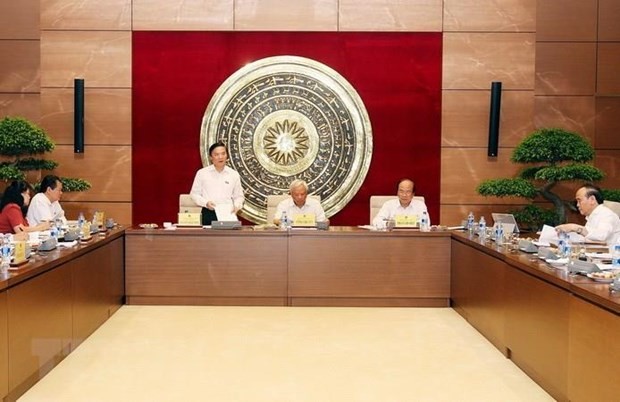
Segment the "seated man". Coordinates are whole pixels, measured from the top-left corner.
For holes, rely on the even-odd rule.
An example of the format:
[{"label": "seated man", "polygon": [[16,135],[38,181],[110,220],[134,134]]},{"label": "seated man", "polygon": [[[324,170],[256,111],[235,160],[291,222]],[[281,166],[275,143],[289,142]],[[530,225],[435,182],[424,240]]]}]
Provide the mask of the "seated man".
[{"label": "seated man", "polygon": [[280,202],[277,207],[274,219],[274,223],[278,226],[283,212],[286,212],[288,219],[294,222],[296,215],[305,214],[313,214],[316,222],[324,222],[328,221],[325,215],[325,213],[319,201],[312,198],[307,198],[308,192],[308,186],[306,182],[302,180],[296,179],[291,182],[289,190],[291,197]]},{"label": "seated man", "polygon": [[[403,179],[398,183],[397,192],[398,199],[390,200],[385,202],[378,213],[373,220],[373,225],[379,227],[383,225],[386,220],[393,220],[398,216],[417,216],[419,220],[425,210],[428,216],[428,213],[427,208],[424,202],[418,199],[414,200],[414,182],[409,179]],[[429,215],[428,218],[428,222],[429,228],[431,224]]]},{"label": "seated man", "polygon": [[65,212],[60,205],[59,201],[62,194],[62,183],[59,177],[54,175],[46,175],[42,181],[38,193],[31,199],[27,214],[27,219],[30,226],[35,226],[45,221],[51,223],[60,220],[62,225],[66,224]]},{"label": "seated man", "polygon": [[620,235],[620,220],[619,216],[603,204],[603,197],[600,188],[590,184],[586,184],[577,190],[575,198],[580,213],[585,216],[586,222],[585,226],[573,223],[562,224],[556,227],[556,231],[561,232],[575,232],[584,236],[587,241],[605,242],[608,246],[613,246],[617,242]]}]

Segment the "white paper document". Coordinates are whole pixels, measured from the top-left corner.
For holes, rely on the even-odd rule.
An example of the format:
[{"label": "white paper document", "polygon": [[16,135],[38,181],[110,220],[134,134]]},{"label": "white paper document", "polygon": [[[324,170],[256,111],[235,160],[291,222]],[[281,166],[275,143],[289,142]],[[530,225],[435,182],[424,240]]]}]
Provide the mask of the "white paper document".
[{"label": "white paper document", "polygon": [[[548,225],[544,225],[538,240],[538,245],[547,245],[552,244],[557,245],[559,240],[558,235],[554,227]],[[585,237],[580,234],[573,232],[568,233],[570,243],[585,243]]]},{"label": "white paper document", "polygon": [[237,216],[233,212],[233,203],[218,203],[215,207],[215,211],[218,221],[236,221],[238,220]]}]

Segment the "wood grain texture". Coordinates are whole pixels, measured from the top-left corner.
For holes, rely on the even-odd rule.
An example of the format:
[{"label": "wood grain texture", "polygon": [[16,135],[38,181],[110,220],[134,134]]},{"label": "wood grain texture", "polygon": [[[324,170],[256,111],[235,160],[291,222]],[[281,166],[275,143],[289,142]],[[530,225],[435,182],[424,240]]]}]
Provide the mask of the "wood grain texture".
[{"label": "wood grain texture", "polygon": [[41,87],[73,88],[73,82],[76,77],[85,78],[85,88],[103,87],[110,88],[131,88],[131,32],[125,31],[42,31],[40,48],[41,60]]},{"label": "wood grain texture", "polygon": [[616,399],[620,393],[620,383],[616,381],[607,381],[611,373],[616,372],[618,365],[617,358],[620,354],[620,347],[615,336],[611,335],[620,333],[620,316],[602,309],[589,303],[578,297],[572,297],[570,301],[570,323],[568,387],[568,395],[571,401],[611,401]]},{"label": "wood grain texture", "polygon": [[[490,99],[490,90],[445,90],[442,94],[442,146],[458,148],[473,147],[487,147],[488,143]],[[500,118],[499,148],[514,147],[528,134],[534,129],[533,123],[535,98],[533,91],[502,91]]]},{"label": "wood grain texture", "polygon": [[235,0],[234,5],[234,30],[283,31],[336,31],[338,27],[338,0],[298,0],[294,2],[287,0]]},{"label": "wood grain texture", "polygon": [[222,234],[209,234],[197,228],[198,232],[186,231],[169,232],[152,236],[148,232],[130,231],[126,239],[126,293],[129,298],[138,297],[286,297],[287,254],[286,237],[265,233],[238,233],[239,235]]},{"label": "wood grain texture", "polygon": [[339,0],[338,5],[339,12],[338,31],[385,31],[424,32],[442,32],[442,0],[420,0],[412,2],[397,0]]},{"label": "wood grain texture", "polygon": [[23,39],[38,40],[40,36],[39,20],[40,12],[40,0],[23,0],[16,2],[4,1],[0,2],[0,39]]},{"label": "wood grain texture", "polygon": [[598,3],[599,10],[598,19],[598,40],[603,41],[620,41],[620,24],[617,23],[620,19],[620,3],[616,0],[599,0]]},{"label": "wood grain texture", "polygon": [[482,334],[497,348],[505,355],[507,355],[505,336],[505,282],[504,277],[506,268],[506,264],[501,260],[479,252],[472,248],[457,241],[452,241],[451,256],[451,301],[464,311],[463,315],[471,325]]},{"label": "wood grain texture", "polygon": [[[86,146],[95,145],[131,145],[131,90],[123,88],[119,89],[112,89],[86,88],[84,96],[84,108],[85,112],[84,119],[84,140]],[[43,88],[40,95],[41,125],[57,145],[73,145],[74,139],[74,109],[73,88],[62,89],[58,88]]]},{"label": "wood grain texture", "polygon": [[40,91],[40,42],[37,40],[0,40],[0,58],[2,61],[0,64],[0,92],[4,92],[23,93],[23,92],[36,93]]},{"label": "wood grain texture", "polygon": [[620,78],[618,74],[618,66],[620,66],[620,42],[604,43],[598,42],[597,63],[596,87],[598,95],[613,95],[617,96],[620,92]]},{"label": "wood grain texture", "polygon": [[537,1],[536,12],[536,33],[538,41],[567,41],[571,42],[584,41],[595,41],[597,32],[597,12],[598,0],[548,0],[546,1]]},{"label": "wood grain texture", "polygon": [[294,234],[289,240],[289,297],[318,297],[335,298],[339,297],[362,298],[449,298],[449,237],[429,237],[419,233],[403,234],[394,231],[385,236],[376,236],[369,232],[364,235],[356,236],[340,233]]},{"label": "wood grain texture", "polygon": [[535,114],[534,123],[537,128],[550,127],[560,127],[578,133],[584,137],[593,145],[596,128],[595,98],[591,96],[535,96]]},{"label": "wood grain texture", "polygon": [[506,318],[505,335],[506,345],[510,352],[510,358],[527,374],[555,398],[559,400],[568,400],[567,395],[569,310],[570,294],[565,291],[550,285],[527,274],[514,269],[509,269],[505,271],[506,287]]},{"label": "wood grain texture", "polygon": [[620,97],[613,96],[605,97],[596,97],[595,103],[596,113],[596,134],[594,144],[595,148],[600,149],[620,149],[620,135],[617,134],[620,132],[620,119],[617,118],[620,116]]},{"label": "wood grain texture", "polygon": [[40,93],[0,93],[0,116],[20,116],[35,122],[39,122],[41,117],[41,112],[39,107],[40,103]]},{"label": "wood grain texture", "polygon": [[536,79],[535,94],[540,95],[594,95],[596,82],[596,43],[552,43],[538,42],[536,46]]},{"label": "wood grain texture", "polygon": [[33,278],[22,285],[9,288],[7,293],[9,316],[8,325],[10,329],[9,336],[9,386],[10,392],[19,392],[28,388],[41,378],[69,353],[72,337],[72,303],[71,270],[69,266],[62,266],[44,274]]},{"label": "wood grain texture", "polygon": [[491,81],[502,81],[504,90],[518,89],[523,90],[529,90],[534,89],[535,34],[531,33],[444,33],[443,62],[443,89],[489,89]]},{"label": "wood grain texture", "polygon": [[536,28],[536,0],[506,0],[502,1],[490,0],[475,0],[471,1],[451,0],[444,0],[444,21],[443,28],[445,32],[479,31],[486,32],[534,32]]},{"label": "wood grain texture", "polygon": [[132,4],[131,0],[107,0],[104,2],[96,0],[41,0],[41,30],[48,30],[131,30]]},{"label": "wood grain texture", "polygon": [[132,15],[133,29],[137,31],[199,31],[234,30],[233,21],[233,0],[171,0],[167,1],[155,0],[132,0]]},{"label": "wood grain texture", "polygon": [[58,162],[59,166],[54,172],[60,176],[67,177],[80,177],[90,182],[92,187],[89,191],[64,193],[61,200],[81,202],[100,202],[104,201],[113,202],[131,202],[131,146],[87,146],[84,153],[78,154],[73,153],[73,146],[61,145],[54,148],[51,158]]},{"label": "wood grain texture", "polygon": [[61,203],[68,219],[77,219],[81,211],[87,217],[93,216],[95,211],[103,211],[106,217],[113,218],[118,223],[130,226],[132,221],[132,206],[130,202],[71,202],[64,200],[68,197],[63,197]]}]

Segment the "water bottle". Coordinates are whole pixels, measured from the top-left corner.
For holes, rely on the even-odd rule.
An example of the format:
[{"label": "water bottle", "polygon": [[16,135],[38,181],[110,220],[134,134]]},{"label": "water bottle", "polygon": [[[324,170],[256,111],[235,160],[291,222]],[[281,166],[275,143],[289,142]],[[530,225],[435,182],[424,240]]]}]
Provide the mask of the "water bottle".
[{"label": "water bottle", "polygon": [[10,236],[8,235],[4,235],[3,237],[2,235],[1,257],[1,266],[2,270],[7,270],[10,265],[11,258],[10,247]]},{"label": "water bottle", "polygon": [[83,213],[81,211],[78,216],[78,227],[81,229],[85,221],[85,218]]},{"label": "water bottle", "polygon": [[286,230],[289,228],[288,219],[286,211],[282,211],[282,214],[280,220],[280,229],[285,230]]},{"label": "water bottle", "polygon": [[481,216],[478,226],[478,232],[481,239],[485,239],[486,235],[486,222],[484,216]]},{"label": "water bottle", "polygon": [[430,229],[429,224],[428,215],[427,211],[423,211],[420,222],[420,230],[424,232],[428,232]]},{"label": "water bottle", "polygon": [[467,218],[467,230],[471,233],[472,233],[474,229],[474,225],[475,219],[473,212],[470,212]]},{"label": "water bottle", "polygon": [[53,238],[57,238],[58,236],[59,230],[57,226],[56,227],[56,223],[52,223],[51,225],[50,232],[50,236]]},{"label": "water bottle", "polygon": [[496,223],[495,230],[495,237],[497,245],[503,244],[503,240],[504,234],[503,225],[500,223]]},{"label": "water bottle", "polygon": [[612,263],[613,269],[620,269],[620,237],[615,244],[614,244],[612,252]]},{"label": "water bottle", "polygon": [[558,249],[558,253],[560,257],[565,257],[566,244],[567,240],[567,234],[564,232],[560,232],[558,236],[558,243],[557,247]]}]

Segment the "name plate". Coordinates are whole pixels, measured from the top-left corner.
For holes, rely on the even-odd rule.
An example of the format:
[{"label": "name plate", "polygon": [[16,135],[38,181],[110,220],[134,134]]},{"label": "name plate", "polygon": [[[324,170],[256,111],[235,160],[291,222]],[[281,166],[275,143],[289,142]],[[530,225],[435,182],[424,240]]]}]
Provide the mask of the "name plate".
[{"label": "name plate", "polygon": [[94,214],[94,216],[93,223],[100,227],[102,227],[104,223],[105,219],[105,212],[101,211],[96,211]]},{"label": "name plate", "polygon": [[87,221],[83,223],[81,234],[82,232],[82,239],[89,239],[91,236],[91,223]]},{"label": "name plate", "polygon": [[15,263],[19,263],[26,260],[26,242],[24,241],[16,241],[14,245],[14,261]]},{"label": "name plate", "polygon": [[293,226],[297,226],[310,227],[316,226],[316,221],[315,214],[295,214],[293,220]]},{"label": "name plate", "polygon": [[193,226],[201,226],[201,213],[192,213],[187,212],[183,213],[178,213],[178,224],[180,225]]},{"label": "name plate", "polygon": [[397,227],[418,227],[418,216],[416,215],[396,215],[394,218],[396,228]]}]

